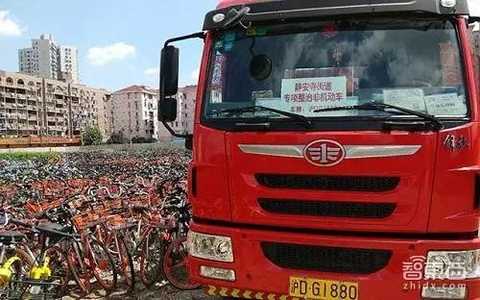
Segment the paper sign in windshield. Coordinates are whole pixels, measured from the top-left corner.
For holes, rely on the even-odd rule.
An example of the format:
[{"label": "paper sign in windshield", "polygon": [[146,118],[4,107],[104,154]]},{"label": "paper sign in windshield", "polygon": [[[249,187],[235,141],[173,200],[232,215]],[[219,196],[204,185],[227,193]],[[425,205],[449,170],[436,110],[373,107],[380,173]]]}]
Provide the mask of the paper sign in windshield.
[{"label": "paper sign in windshield", "polygon": [[459,97],[456,93],[450,93],[448,94],[441,94],[426,96],[424,98],[428,113],[432,115],[459,115],[463,116],[467,113],[467,109],[466,105],[463,100],[463,97]]},{"label": "paper sign in windshield", "polygon": [[332,107],[345,106],[348,104],[347,99],[347,79],[344,75],[339,77],[299,78],[293,79],[282,79],[281,99],[283,106],[291,112],[301,114],[307,116],[316,116],[315,110]]},{"label": "paper sign in windshield", "polygon": [[412,110],[422,112],[426,111],[424,99],[424,93],[422,89],[392,89],[390,90],[384,90],[383,94],[384,98],[384,103],[387,104],[393,105]]}]

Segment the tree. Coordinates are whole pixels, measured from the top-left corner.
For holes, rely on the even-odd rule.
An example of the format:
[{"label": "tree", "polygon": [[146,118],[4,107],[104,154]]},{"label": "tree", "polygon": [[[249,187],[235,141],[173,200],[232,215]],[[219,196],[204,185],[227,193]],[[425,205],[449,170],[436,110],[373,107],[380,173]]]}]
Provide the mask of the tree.
[{"label": "tree", "polygon": [[126,143],[123,133],[124,132],[119,132],[117,133],[112,133],[111,137],[108,139],[107,144],[121,144]]},{"label": "tree", "polygon": [[86,146],[89,145],[100,145],[104,139],[100,130],[97,126],[90,126],[85,129],[85,130],[82,135],[82,145]]}]

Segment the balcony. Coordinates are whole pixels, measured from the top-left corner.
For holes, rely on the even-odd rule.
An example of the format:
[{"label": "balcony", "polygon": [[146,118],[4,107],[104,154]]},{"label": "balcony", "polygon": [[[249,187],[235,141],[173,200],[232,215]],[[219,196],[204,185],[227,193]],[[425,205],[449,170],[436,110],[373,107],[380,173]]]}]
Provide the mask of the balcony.
[{"label": "balcony", "polygon": [[51,131],[63,132],[67,130],[67,127],[65,126],[48,126],[48,130]]}]

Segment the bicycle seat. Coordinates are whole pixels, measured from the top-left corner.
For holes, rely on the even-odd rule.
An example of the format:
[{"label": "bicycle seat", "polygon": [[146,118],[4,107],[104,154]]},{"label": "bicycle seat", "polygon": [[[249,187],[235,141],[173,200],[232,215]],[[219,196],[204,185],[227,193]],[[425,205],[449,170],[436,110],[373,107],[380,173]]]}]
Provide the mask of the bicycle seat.
[{"label": "bicycle seat", "polygon": [[0,243],[5,244],[10,244],[18,242],[20,242],[26,239],[26,235],[21,232],[15,231],[3,231],[5,232],[0,232]]}]

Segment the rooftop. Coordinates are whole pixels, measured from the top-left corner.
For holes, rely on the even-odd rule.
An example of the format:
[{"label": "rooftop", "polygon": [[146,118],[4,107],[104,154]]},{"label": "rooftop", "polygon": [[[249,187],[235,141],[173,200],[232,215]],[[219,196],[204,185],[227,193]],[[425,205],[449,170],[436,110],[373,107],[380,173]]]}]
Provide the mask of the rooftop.
[{"label": "rooftop", "polygon": [[113,94],[120,94],[124,93],[135,92],[151,94],[157,94],[157,91],[151,88],[144,85],[134,85],[127,87],[114,92]]}]

